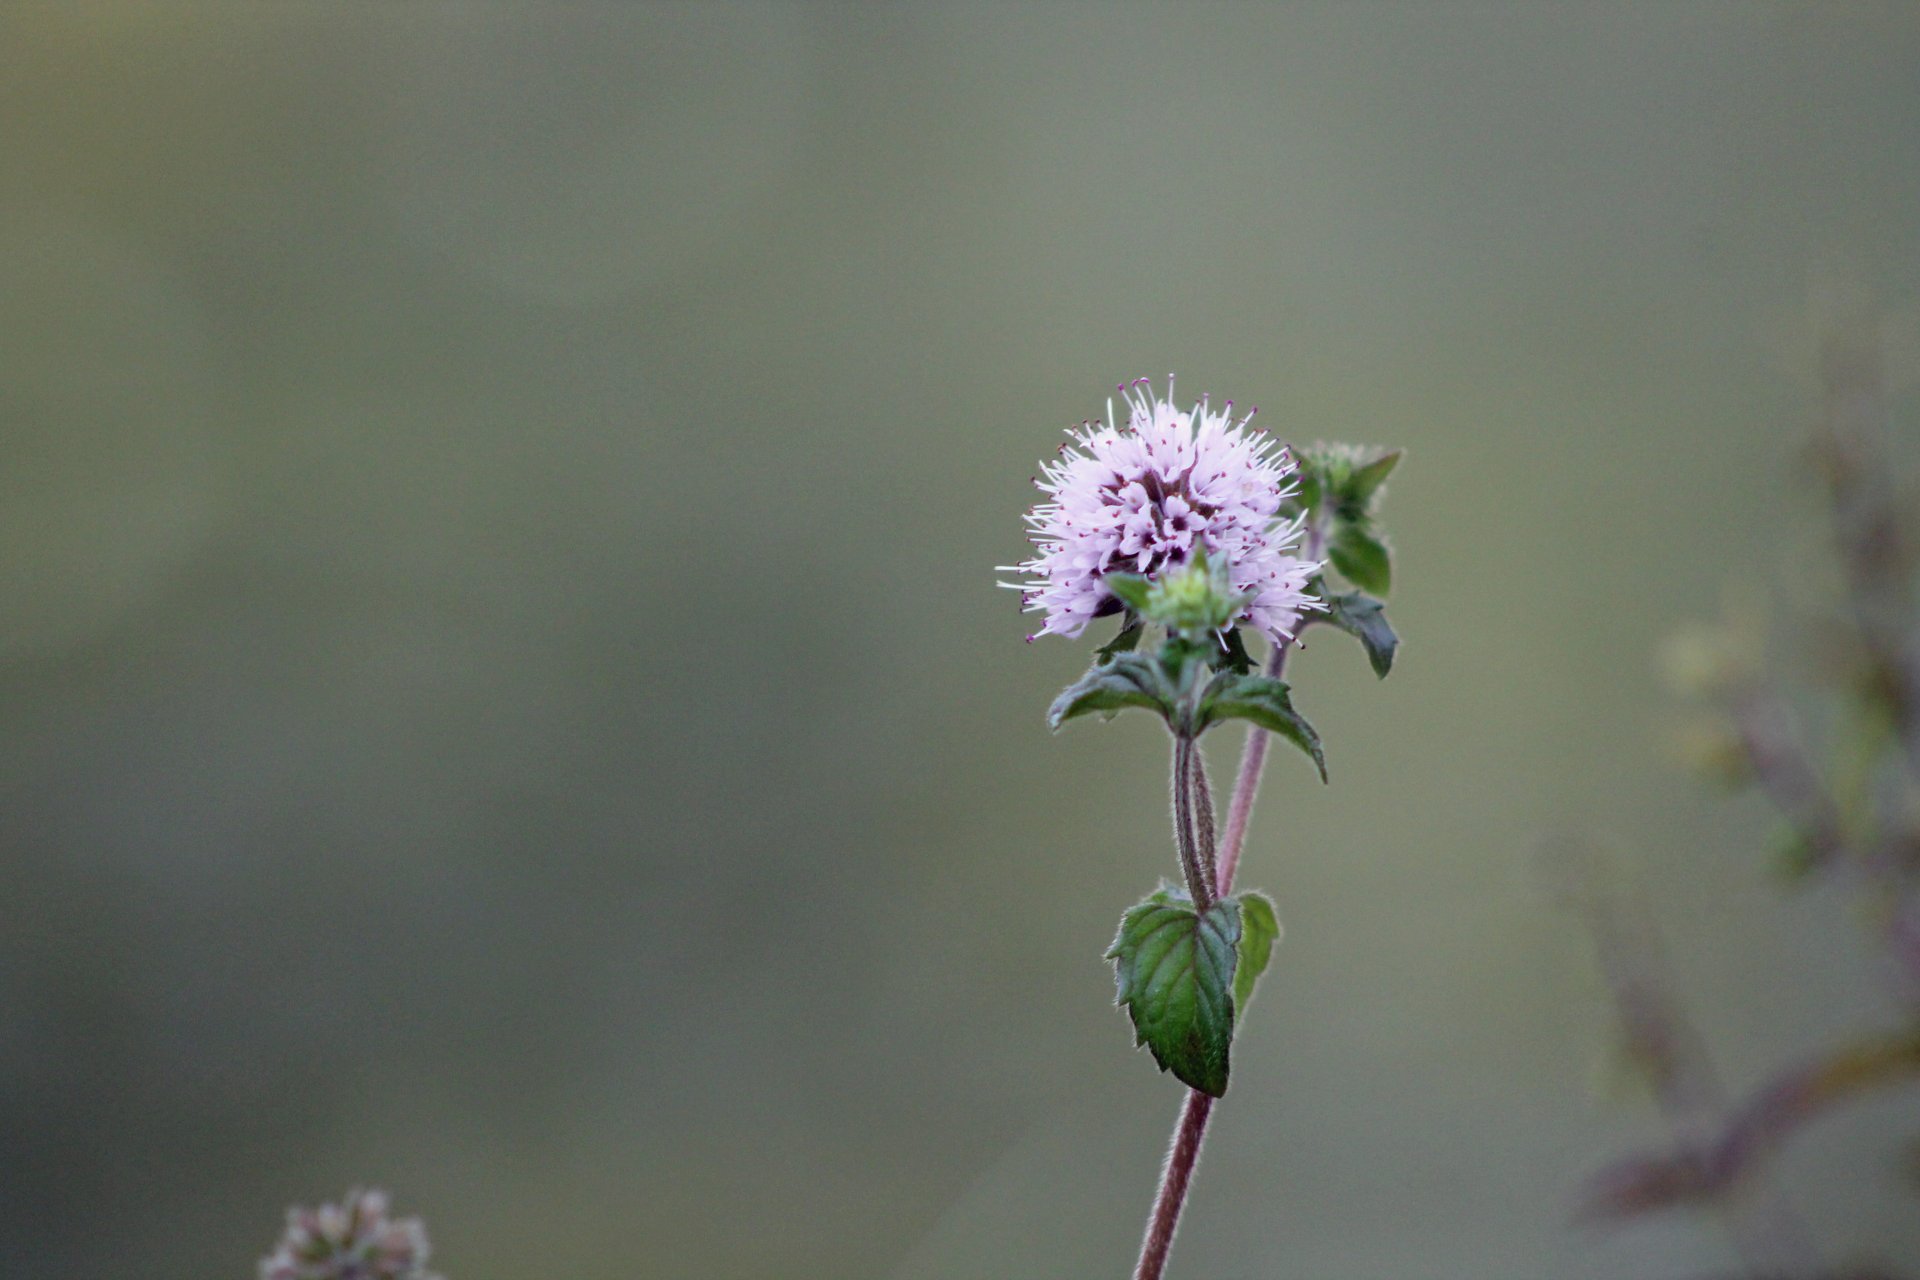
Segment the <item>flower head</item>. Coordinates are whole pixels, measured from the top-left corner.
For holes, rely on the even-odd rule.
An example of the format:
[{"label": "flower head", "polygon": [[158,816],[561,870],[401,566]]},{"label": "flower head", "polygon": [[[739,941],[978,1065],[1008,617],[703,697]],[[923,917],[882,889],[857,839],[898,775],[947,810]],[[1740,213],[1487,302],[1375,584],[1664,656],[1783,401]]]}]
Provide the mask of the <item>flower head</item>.
[{"label": "flower head", "polygon": [[1037,635],[1079,636],[1094,618],[1121,612],[1125,606],[1104,581],[1117,571],[1156,579],[1163,569],[1185,565],[1198,547],[1225,569],[1233,592],[1246,598],[1238,618],[1280,642],[1292,638],[1302,612],[1319,606],[1306,585],[1320,566],[1291,554],[1301,532],[1301,520],[1280,518],[1281,503],[1292,494],[1293,461],[1287,451],[1250,427],[1251,412],[1235,422],[1231,402],[1215,411],[1205,396],[1187,413],[1173,406],[1171,378],[1166,399],[1157,398],[1144,378],[1120,389],[1129,416],[1124,427],[1091,422],[1072,432],[1058,462],[1044,464],[1036,485],[1046,496],[1027,516],[1037,554],[1007,570],[1033,575],[1019,586],[1028,609],[1046,614]]},{"label": "flower head", "polygon": [[419,1219],[389,1220],[387,1196],[382,1192],[353,1190],[340,1205],[326,1204],[317,1209],[295,1208],[289,1211],[287,1228],[275,1252],[260,1261],[259,1280],[438,1280],[424,1269],[430,1247]]}]

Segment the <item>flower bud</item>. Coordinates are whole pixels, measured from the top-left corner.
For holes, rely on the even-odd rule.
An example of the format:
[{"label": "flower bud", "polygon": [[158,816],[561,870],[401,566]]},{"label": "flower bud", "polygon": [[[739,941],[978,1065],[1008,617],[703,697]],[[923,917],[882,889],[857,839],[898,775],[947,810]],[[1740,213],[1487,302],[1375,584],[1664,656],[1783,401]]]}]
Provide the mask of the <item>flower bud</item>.
[{"label": "flower bud", "polygon": [[1248,597],[1232,589],[1228,567],[1221,557],[1210,558],[1201,549],[1183,566],[1163,571],[1147,590],[1141,614],[1148,620],[1193,639],[1231,628],[1244,611]]}]

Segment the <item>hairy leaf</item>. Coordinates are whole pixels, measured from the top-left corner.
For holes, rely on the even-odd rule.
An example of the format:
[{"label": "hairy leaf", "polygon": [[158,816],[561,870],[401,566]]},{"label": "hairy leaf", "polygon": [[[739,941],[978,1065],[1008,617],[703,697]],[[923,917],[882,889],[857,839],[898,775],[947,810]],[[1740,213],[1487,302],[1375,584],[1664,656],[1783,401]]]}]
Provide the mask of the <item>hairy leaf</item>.
[{"label": "hairy leaf", "polygon": [[1241,930],[1233,986],[1236,1025],[1242,1020],[1259,978],[1269,963],[1273,947],[1282,933],[1272,901],[1259,892],[1244,892],[1234,896],[1240,907]]},{"label": "hairy leaf", "polygon": [[1149,656],[1129,652],[1118,654],[1106,662],[1098,663],[1057,697],[1048,712],[1048,725],[1056,730],[1067,720],[1090,713],[1100,713],[1108,717],[1127,707],[1144,707],[1167,717],[1173,715],[1172,692],[1161,665]]},{"label": "hairy leaf", "polygon": [[1402,457],[1403,451],[1396,449],[1385,453],[1353,471],[1344,495],[1348,501],[1364,507],[1368,504]]},{"label": "hairy leaf", "polygon": [[1357,522],[1341,524],[1329,548],[1329,556],[1335,568],[1362,590],[1381,597],[1391,594],[1391,561],[1387,548],[1368,528]]},{"label": "hairy leaf", "polygon": [[1283,681],[1266,676],[1220,673],[1210,682],[1201,701],[1196,729],[1200,730],[1226,719],[1244,719],[1279,735],[1310,755],[1324,783],[1327,778],[1324,754],[1317,732],[1291,705],[1289,686]]},{"label": "hairy leaf", "polygon": [[1231,898],[1217,901],[1204,913],[1196,912],[1191,902],[1174,890],[1161,889],[1123,915],[1118,935],[1106,956],[1116,964],[1117,1003],[1126,1008],[1136,1030],[1136,1043],[1148,1047],[1159,1066],[1195,1089],[1215,1097],[1223,1096],[1227,1086],[1235,1007],[1234,977],[1241,937],[1241,906]]},{"label": "hairy leaf", "polygon": [[1252,657],[1247,650],[1240,628],[1236,626],[1228,630],[1222,639],[1220,650],[1212,655],[1212,665],[1215,669],[1241,674],[1250,672],[1253,665]]},{"label": "hairy leaf", "polygon": [[1360,592],[1324,596],[1326,611],[1324,621],[1359,639],[1378,678],[1385,678],[1392,668],[1399,641],[1396,633],[1384,614],[1384,602]]},{"label": "hairy leaf", "polygon": [[1136,649],[1144,631],[1144,625],[1129,613],[1128,619],[1121,629],[1110,642],[1096,650],[1096,662],[1104,663],[1121,653],[1131,652]]}]

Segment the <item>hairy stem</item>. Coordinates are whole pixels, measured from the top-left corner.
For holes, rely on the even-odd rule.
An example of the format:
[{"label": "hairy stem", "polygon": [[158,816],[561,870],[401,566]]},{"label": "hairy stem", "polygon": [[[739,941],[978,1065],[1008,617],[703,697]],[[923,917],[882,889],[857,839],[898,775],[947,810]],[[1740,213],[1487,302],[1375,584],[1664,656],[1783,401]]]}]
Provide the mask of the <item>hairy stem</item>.
[{"label": "hairy stem", "polygon": [[1215,901],[1212,838],[1213,819],[1210,797],[1201,805],[1196,791],[1205,796],[1203,779],[1196,785],[1198,751],[1193,737],[1185,733],[1176,734],[1173,757],[1172,783],[1175,837],[1182,869],[1194,907],[1204,914]]},{"label": "hairy stem", "polygon": [[[1205,843],[1207,884],[1198,887],[1193,871],[1188,871],[1190,890],[1197,909],[1204,910],[1214,896],[1225,897],[1231,892],[1264,765],[1269,735],[1265,729],[1250,727],[1245,743],[1223,835],[1216,852],[1213,839],[1213,806],[1201,759],[1191,739],[1177,739],[1175,758],[1176,836],[1183,842]],[[1182,1105],[1133,1280],[1160,1280],[1212,1111],[1214,1098],[1193,1089]],[[1198,805],[1205,823],[1197,836],[1180,820],[1182,777],[1199,797]],[[1267,666],[1268,676],[1281,678],[1294,641],[1274,644]],[[1324,547],[1324,530],[1317,524],[1309,526],[1304,551],[1308,560],[1318,559]],[[1182,773],[1180,743],[1187,748],[1187,772]],[[1190,866],[1183,844],[1183,871]]]},{"label": "hairy stem", "polygon": [[1198,1091],[1190,1091],[1181,1111],[1133,1280],[1161,1280],[1191,1177],[1195,1167],[1214,1099]]},{"label": "hairy stem", "polygon": [[[1230,864],[1215,872],[1213,804],[1200,753],[1191,737],[1176,738],[1174,772],[1176,834],[1181,846],[1181,860],[1196,909],[1204,912],[1212,905],[1217,874],[1223,897],[1232,877]],[[1134,1275],[1136,1280],[1161,1280],[1191,1178],[1197,1162],[1214,1099],[1198,1090],[1190,1090],[1178,1119]],[[1234,801],[1239,809],[1239,791],[1245,787],[1245,761]]]},{"label": "hairy stem", "polygon": [[[1265,761],[1270,734],[1266,730],[1255,726],[1249,728],[1231,800],[1225,829],[1218,853],[1217,892],[1223,897],[1231,892]],[[1277,679],[1283,675],[1291,645],[1275,645],[1267,666],[1267,675]]]},{"label": "hairy stem", "polygon": [[1197,853],[1203,881],[1210,886],[1216,882],[1216,817],[1210,783],[1207,776],[1204,753],[1196,741],[1190,753],[1189,763],[1192,789]]},{"label": "hairy stem", "polygon": [[[1231,892],[1265,762],[1269,738],[1269,732],[1256,726],[1249,729],[1229,807],[1227,822],[1218,857],[1217,892],[1223,897]],[[1278,680],[1283,676],[1290,652],[1299,643],[1297,634],[1309,624],[1309,618],[1302,618],[1296,625],[1296,636],[1287,643],[1274,643],[1266,668],[1268,676]],[[1324,548],[1325,532],[1317,523],[1309,526],[1303,550],[1306,560],[1318,560]]]}]

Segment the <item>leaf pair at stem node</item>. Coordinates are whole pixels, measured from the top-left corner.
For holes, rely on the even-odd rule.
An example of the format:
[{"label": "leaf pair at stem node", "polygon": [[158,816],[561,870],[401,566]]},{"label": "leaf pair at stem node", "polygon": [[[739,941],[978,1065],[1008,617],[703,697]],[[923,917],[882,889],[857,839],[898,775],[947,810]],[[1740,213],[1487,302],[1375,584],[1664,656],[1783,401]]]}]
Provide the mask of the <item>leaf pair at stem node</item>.
[{"label": "leaf pair at stem node", "polygon": [[1193,737],[1228,719],[1243,719],[1284,738],[1311,757],[1324,783],[1327,775],[1324,754],[1317,731],[1292,706],[1289,684],[1273,677],[1219,670],[1201,683],[1189,653],[1172,653],[1174,669],[1170,672],[1168,654],[1181,644],[1171,639],[1159,657],[1124,652],[1096,665],[1059,695],[1050,709],[1047,723],[1056,730],[1068,720],[1096,712],[1108,718],[1129,707],[1145,708],[1160,715],[1174,734]]},{"label": "leaf pair at stem node", "polygon": [[1272,902],[1253,891],[1219,899],[1202,913],[1180,889],[1164,886],[1124,914],[1117,937],[1106,955],[1116,964],[1117,1003],[1127,1009],[1135,1028],[1137,1044],[1148,1047],[1159,1066],[1191,1087],[1216,1098],[1224,1094],[1228,1081],[1232,1039],[1281,931]]}]

